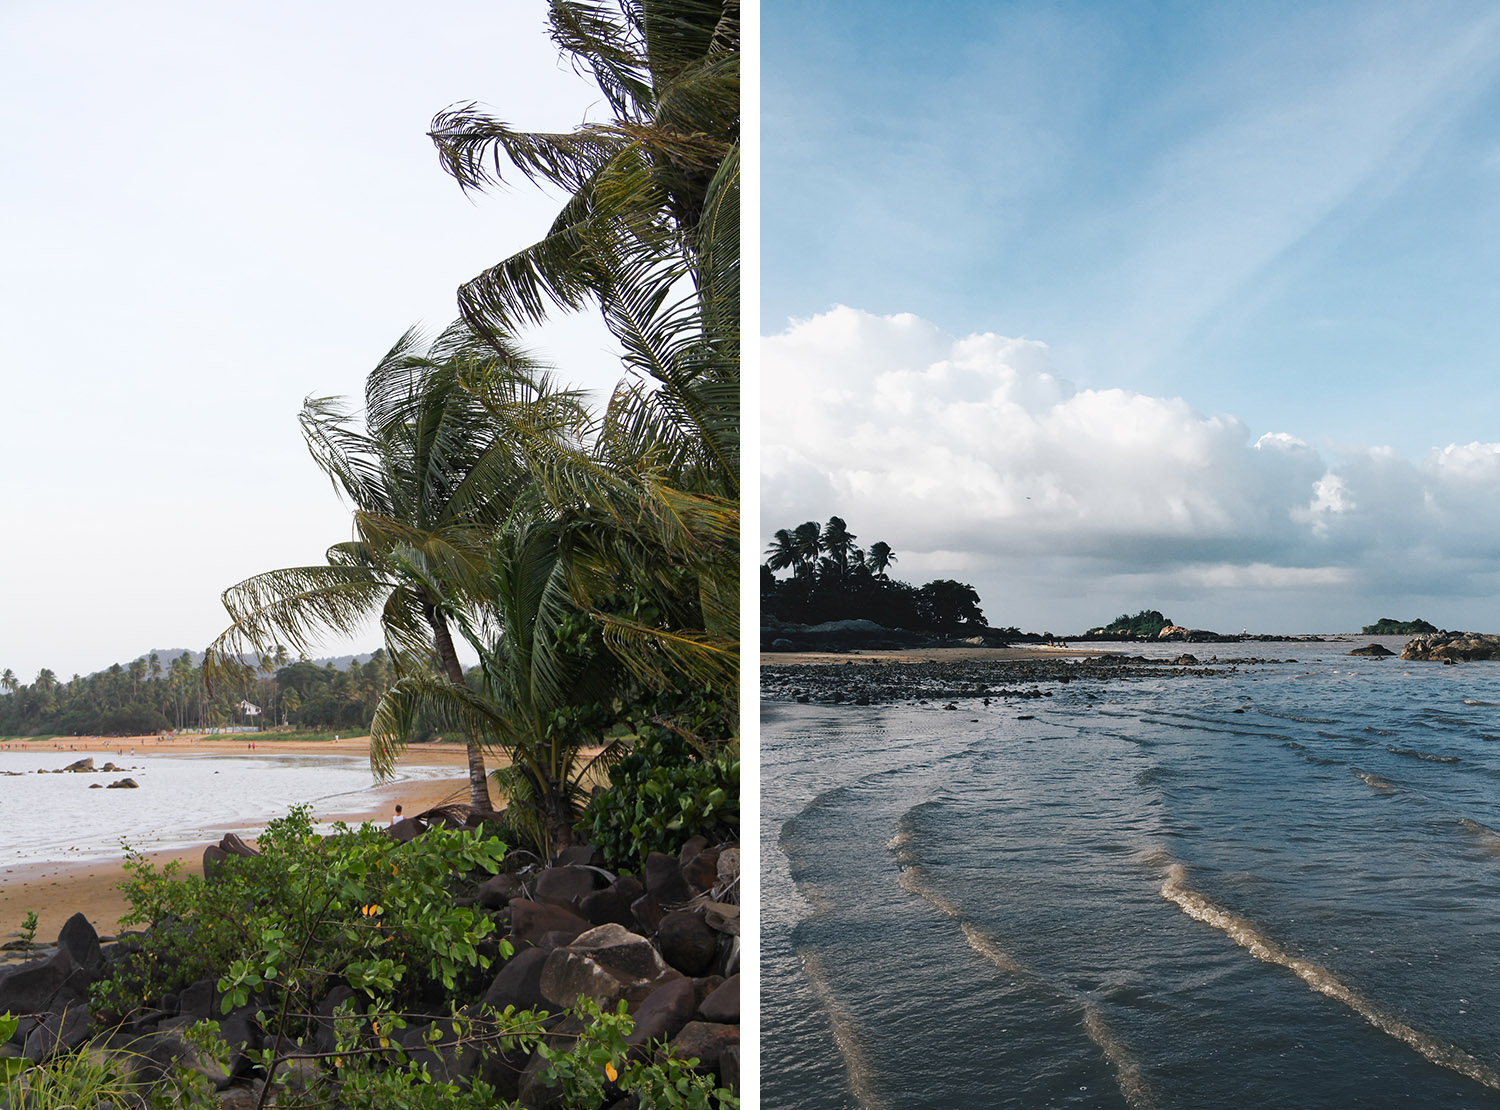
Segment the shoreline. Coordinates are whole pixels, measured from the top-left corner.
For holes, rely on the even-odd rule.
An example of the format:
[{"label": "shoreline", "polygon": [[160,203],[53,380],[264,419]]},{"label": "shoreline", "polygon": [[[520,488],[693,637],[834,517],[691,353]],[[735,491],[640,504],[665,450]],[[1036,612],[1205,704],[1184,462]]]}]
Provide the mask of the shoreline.
[{"label": "shoreline", "polygon": [[1108,656],[1121,654],[1118,650],[1091,649],[1071,647],[1026,646],[984,647],[966,645],[879,649],[856,649],[848,651],[809,650],[799,651],[761,652],[759,661],[762,668],[789,665],[818,665],[848,663],[908,663],[1009,661]]},{"label": "shoreline", "polygon": [[[116,884],[124,878],[123,854],[117,860],[76,863],[57,861],[17,864],[0,874],[0,944],[15,939],[27,910],[38,913],[37,942],[51,943],[64,922],[75,912],[82,912],[102,937],[118,933],[118,919],[129,906]],[[408,816],[453,801],[468,802],[467,752],[464,744],[439,742],[410,746],[400,761],[409,766],[452,768],[453,775],[423,780],[392,782],[372,787],[361,800],[349,799],[329,812],[313,811],[317,821],[388,824],[395,805],[400,804]],[[75,738],[31,744],[24,751],[111,755],[150,752],[182,754],[243,754],[248,743],[243,733],[223,736],[194,736],[114,738]],[[344,755],[368,753],[368,736],[320,742],[278,741],[256,737],[257,752]],[[257,827],[258,823],[229,819],[213,838],[191,847],[162,849],[145,853],[157,868],[180,859],[183,874],[200,873],[203,850],[224,834]],[[0,961],[25,955],[18,953],[0,953]]]}]

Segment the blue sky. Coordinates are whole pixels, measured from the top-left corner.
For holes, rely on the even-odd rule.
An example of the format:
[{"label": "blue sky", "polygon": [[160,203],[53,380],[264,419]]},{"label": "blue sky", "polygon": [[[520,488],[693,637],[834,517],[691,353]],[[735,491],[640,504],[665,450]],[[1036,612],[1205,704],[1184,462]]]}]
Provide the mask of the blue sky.
[{"label": "blue sky", "polygon": [[[821,460],[774,415],[786,366],[809,384],[808,343],[826,352],[836,305],[879,319],[909,313],[954,344],[983,333],[1033,341],[1031,369],[1081,396],[1137,397],[1186,404],[1176,435],[1217,420],[1231,464],[1196,459],[1160,487],[1222,492],[1169,547],[1121,524],[1103,526],[1054,454],[1085,464],[1090,446],[1072,440],[1023,459],[974,456],[972,464],[1049,473],[1076,529],[1101,534],[1118,557],[1085,566],[1124,606],[1137,588],[1174,592],[1184,619],[1242,624],[1242,608],[1353,627],[1383,602],[1423,605],[1456,626],[1493,592],[1484,561],[1500,553],[1500,536],[1468,535],[1462,567],[1442,550],[1402,578],[1419,543],[1412,508],[1444,503],[1457,456],[1435,450],[1500,441],[1500,10],[1485,4],[1017,4],[785,3],[763,4],[763,289],[767,461],[763,531],[842,510],[857,533],[859,471],[849,441]],[[1001,550],[1033,532],[1023,517],[978,506],[964,536],[940,528],[904,538],[911,577],[965,567],[977,585],[1018,582]],[[1084,611],[1049,592],[1078,576],[1035,571],[1019,612],[1038,621]],[[1267,480],[1269,451],[1295,441],[1302,460],[1294,478]],[[888,334],[853,360],[895,373]],[[1088,549],[1058,518],[1042,531],[1058,550]],[[1168,569],[1191,538],[1223,549]],[[1117,472],[1155,473],[1145,456],[1113,455]],[[1373,476],[1383,448],[1404,464],[1403,478]],[[1492,465],[1492,451],[1464,454],[1466,482]],[[858,415],[871,429],[899,427],[886,411]],[[1412,497],[1371,516],[1408,479]],[[1177,511],[1167,502],[1138,506],[1151,518]],[[1030,407],[1039,427],[1066,413]],[[810,472],[830,477],[828,490],[811,493]],[[928,428],[939,439],[952,429],[927,413]],[[920,356],[943,362],[942,342]],[[1189,588],[1194,572],[1217,584]],[[997,417],[994,435],[1016,432]]]}]

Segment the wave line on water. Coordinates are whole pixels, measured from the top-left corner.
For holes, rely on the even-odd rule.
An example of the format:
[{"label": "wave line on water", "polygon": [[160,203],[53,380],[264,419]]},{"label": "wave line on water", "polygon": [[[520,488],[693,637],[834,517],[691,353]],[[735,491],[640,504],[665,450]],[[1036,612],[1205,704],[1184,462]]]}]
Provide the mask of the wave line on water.
[{"label": "wave line on water", "polygon": [[900,868],[898,882],[903,890],[925,900],[958,924],[968,946],[977,954],[1002,971],[1030,981],[1052,995],[1059,997],[1082,1009],[1085,1032],[1114,1070],[1118,1088],[1129,1105],[1137,1110],[1152,1110],[1157,1102],[1140,1064],[1110,1026],[1097,1003],[1046,979],[1018,961],[1001,947],[998,942],[969,920],[960,907],[926,882],[909,849],[910,835],[902,829],[893,836],[888,846],[895,854]]},{"label": "wave line on water", "polygon": [[864,1110],[884,1110],[885,1104],[874,1090],[873,1079],[874,1073],[855,1030],[855,1022],[849,1012],[834,995],[826,970],[817,954],[803,951],[800,955],[803,972],[816,998],[828,1017],[835,1045],[844,1062],[849,1091]]},{"label": "wave line on water", "polygon": [[1492,1089],[1500,1090],[1500,1075],[1484,1063],[1457,1047],[1412,1027],[1346,985],[1327,969],[1289,954],[1247,920],[1233,914],[1186,885],[1186,868],[1180,863],[1170,863],[1160,894],[1189,916],[1222,932],[1258,959],[1291,971],[1316,991],[1344,1005],[1381,1032],[1407,1044],[1430,1062],[1449,1069]]}]

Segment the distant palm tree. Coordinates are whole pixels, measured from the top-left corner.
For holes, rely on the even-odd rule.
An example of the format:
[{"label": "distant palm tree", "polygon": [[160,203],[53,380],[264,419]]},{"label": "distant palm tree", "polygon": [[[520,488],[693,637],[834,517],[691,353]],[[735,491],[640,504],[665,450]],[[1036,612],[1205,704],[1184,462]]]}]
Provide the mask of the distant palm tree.
[{"label": "distant palm tree", "polygon": [[797,541],[788,529],[780,529],[774,534],[772,543],[766,548],[767,564],[773,572],[795,566],[798,561]]},{"label": "distant palm tree", "polygon": [[816,522],[809,521],[797,526],[793,531],[797,560],[794,571],[799,575],[811,573],[816,569],[819,555],[822,549],[821,528]]},{"label": "distant palm tree", "polygon": [[897,556],[888,544],[883,541],[878,541],[870,546],[868,557],[868,565],[878,577],[885,578],[891,565],[898,561]]},{"label": "distant palm tree", "polygon": [[854,541],[857,537],[848,531],[845,521],[837,516],[832,516],[822,530],[821,548],[832,560],[836,573],[841,576],[850,569],[851,555],[854,550]]},{"label": "distant palm tree", "polygon": [[6,668],[0,678],[0,688],[3,688],[7,693],[14,694],[19,688],[19,683],[12,669]]}]

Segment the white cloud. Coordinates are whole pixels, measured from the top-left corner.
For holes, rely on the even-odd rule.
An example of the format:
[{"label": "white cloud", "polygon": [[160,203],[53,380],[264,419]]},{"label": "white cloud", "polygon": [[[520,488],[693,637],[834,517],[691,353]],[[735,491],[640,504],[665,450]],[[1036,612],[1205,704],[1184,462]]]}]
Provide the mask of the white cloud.
[{"label": "white cloud", "polygon": [[[962,573],[980,587],[990,618],[1008,624],[1013,606],[1028,607],[1046,623],[1046,591],[1067,591],[1068,583],[1118,581],[1233,608],[1235,596],[1264,603],[1317,592],[1322,612],[1342,598],[1351,628],[1394,590],[1438,595],[1482,592],[1479,569],[1464,561],[1500,552],[1500,524],[1483,508],[1500,496],[1500,443],[1435,449],[1419,466],[1384,447],[1347,451],[1330,460],[1296,437],[1272,431],[1257,438],[1234,416],[1200,414],[1187,401],[1113,389],[1078,390],[1050,373],[1046,344],[985,334],[954,338],[912,315],[880,317],[841,306],[764,340],[762,532],[840,514],[865,544],[881,538],[907,557],[901,569],[933,576]],[[1091,623],[1146,597],[1099,601]],[[1014,598],[1023,581],[1035,595],[997,604],[991,594]],[[1050,579],[1063,559],[1075,570]],[[1245,619],[1225,610],[1225,626]]]}]

